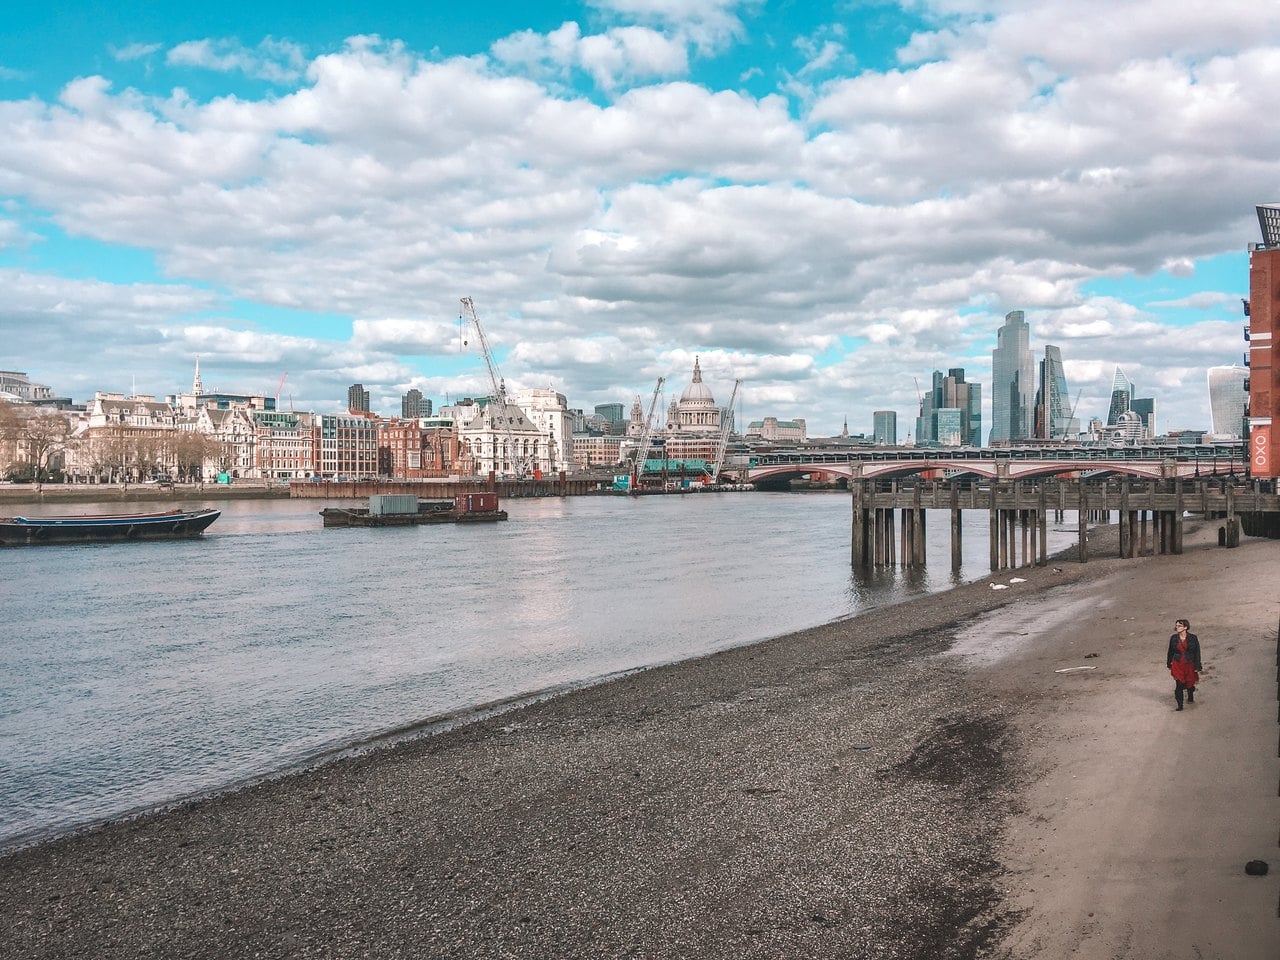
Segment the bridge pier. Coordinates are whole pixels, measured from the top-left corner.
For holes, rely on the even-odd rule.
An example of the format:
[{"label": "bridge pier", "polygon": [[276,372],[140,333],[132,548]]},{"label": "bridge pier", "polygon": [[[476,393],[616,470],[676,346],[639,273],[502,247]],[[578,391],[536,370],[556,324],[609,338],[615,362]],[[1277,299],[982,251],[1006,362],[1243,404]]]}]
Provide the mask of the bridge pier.
[{"label": "bridge pier", "polygon": [[1184,482],[1165,479],[1109,482],[1047,480],[1039,482],[1005,478],[985,484],[959,484],[949,488],[929,481],[903,485],[859,477],[850,480],[852,508],[851,563],[858,569],[891,567],[920,568],[927,562],[927,510],[950,510],[951,569],[958,572],[962,564],[963,510],[988,511],[989,556],[991,572],[1047,563],[1049,509],[1059,516],[1071,505],[1077,510],[1079,563],[1089,561],[1089,523],[1107,521],[1114,509],[1119,525],[1120,557],[1131,558],[1151,554],[1180,554],[1183,549],[1183,515],[1188,508],[1226,519],[1220,535],[1225,546],[1238,546],[1241,534],[1240,507],[1251,517],[1280,514],[1280,497],[1268,490],[1237,490],[1233,485],[1210,479],[1188,490]]},{"label": "bridge pier", "polygon": [[962,567],[962,526],[961,521],[962,513],[959,507],[959,491],[954,486],[951,491],[951,502],[950,517],[951,569],[953,573],[958,574]]},{"label": "bridge pier", "polygon": [[1086,563],[1088,559],[1088,541],[1087,532],[1088,528],[1087,507],[1087,499],[1084,484],[1080,483],[1077,488],[1078,554],[1078,563]]}]

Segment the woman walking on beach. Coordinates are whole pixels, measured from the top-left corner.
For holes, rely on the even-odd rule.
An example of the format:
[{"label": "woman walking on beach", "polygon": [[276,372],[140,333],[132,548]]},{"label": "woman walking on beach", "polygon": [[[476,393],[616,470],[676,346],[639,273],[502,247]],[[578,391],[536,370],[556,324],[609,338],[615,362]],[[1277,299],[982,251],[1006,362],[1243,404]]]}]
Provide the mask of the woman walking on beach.
[{"label": "woman walking on beach", "polygon": [[1175,692],[1176,710],[1183,710],[1185,689],[1187,702],[1193,703],[1195,690],[1199,672],[1202,668],[1200,646],[1197,636],[1189,632],[1190,623],[1187,619],[1180,618],[1175,621],[1175,632],[1169,639],[1167,658],[1167,666],[1175,680]]}]

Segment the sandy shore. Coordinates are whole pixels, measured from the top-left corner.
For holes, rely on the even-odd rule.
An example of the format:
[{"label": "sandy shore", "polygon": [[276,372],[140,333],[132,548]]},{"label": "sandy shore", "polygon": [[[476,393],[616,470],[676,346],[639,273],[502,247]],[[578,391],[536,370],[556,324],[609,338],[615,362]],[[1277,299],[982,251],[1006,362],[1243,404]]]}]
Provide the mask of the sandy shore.
[{"label": "sandy shore", "polygon": [[[1100,560],[1029,569],[746,648],[634,675],[451,730],[163,813],[57,840],[0,860],[0,957],[573,957],[714,958],[1187,957],[1271,960],[1280,955],[1280,880],[1276,676],[1280,543],[1249,539],[1236,551],[1216,548],[1210,528],[1189,533],[1184,556]],[[1174,616],[1189,616],[1205,647],[1206,677],[1195,707],[1176,714],[1162,655]],[[1245,860],[1270,860],[1268,877],[1245,877]]]}]

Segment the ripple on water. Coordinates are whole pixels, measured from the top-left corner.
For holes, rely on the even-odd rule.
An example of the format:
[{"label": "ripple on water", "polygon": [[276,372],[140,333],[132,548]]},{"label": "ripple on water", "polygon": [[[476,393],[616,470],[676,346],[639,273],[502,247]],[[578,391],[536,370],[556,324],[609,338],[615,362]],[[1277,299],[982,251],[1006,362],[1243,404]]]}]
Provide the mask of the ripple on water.
[{"label": "ripple on water", "polygon": [[[916,574],[890,570],[860,581],[850,573],[847,496],[751,494],[510,501],[510,522],[493,526],[323,531],[314,501],[209,501],[225,513],[202,540],[25,550],[5,600],[10,622],[24,625],[0,641],[0,845],[60,831],[278,771],[336,747],[467,707],[697,655],[849,616],[858,610],[953,585],[948,564]],[[977,517],[963,540],[968,578],[986,573],[986,516]],[[946,524],[930,527],[929,556],[947,557]],[[1076,528],[1069,524],[1059,543],[1071,543]]]}]

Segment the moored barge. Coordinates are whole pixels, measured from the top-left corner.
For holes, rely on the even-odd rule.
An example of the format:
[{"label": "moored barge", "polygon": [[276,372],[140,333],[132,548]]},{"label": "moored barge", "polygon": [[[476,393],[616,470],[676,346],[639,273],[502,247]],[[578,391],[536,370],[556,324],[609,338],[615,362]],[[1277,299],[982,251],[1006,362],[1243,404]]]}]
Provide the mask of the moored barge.
[{"label": "moored barge", "polygon": [[0,546],[13,546],[68,543],[179,539],[198,536],[220,516],[221,510],[207,509],[188,511],[174,510],[156,513],[112,515],[78,515],[15,517],[0,518]]},{"label": "moored barge", "polygon": [[376,495],[369,497],[369,507],[330,507],[320,511],[324,527],[370,527],[415,525],[445,523],[478,523],[508,520],[507,512],[499,508],[497,493],[473,493],[456,496],[451,500],[419,500],[415,495]]}]

